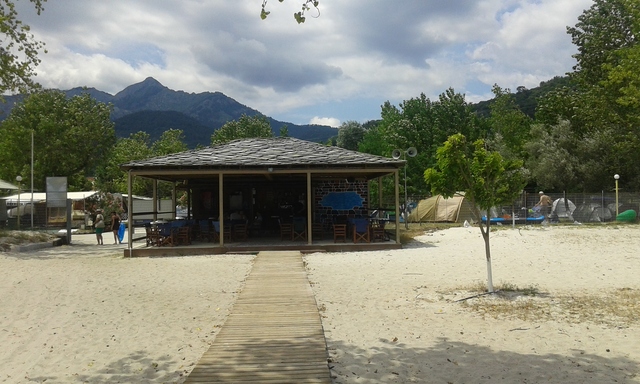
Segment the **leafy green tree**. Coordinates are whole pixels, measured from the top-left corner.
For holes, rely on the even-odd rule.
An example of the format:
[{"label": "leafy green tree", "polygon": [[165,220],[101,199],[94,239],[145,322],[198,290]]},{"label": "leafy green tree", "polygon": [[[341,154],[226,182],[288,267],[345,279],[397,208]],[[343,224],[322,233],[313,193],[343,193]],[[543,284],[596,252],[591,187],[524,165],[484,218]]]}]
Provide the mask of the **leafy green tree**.
[{"label": "leafy green tree", "polygon": [[68,99],[62,91],[46,90],[32,94],[14,107],[8,117],[0,126],[0,161],[3,165],[0,169],[0,177],[12,180],[19,174],[28,181],[31,175],[31,136],[33,131],[34,147],[34,189],[45,190],[46,176],[67,176],[69,191],[87,189],[86,176],[92,174],[96,166],[100,164],[116,140],[114,125],[110,119],[111,107],[92,98],[86,93]]},{"label": "leafy green tree", "polygon": [[451,135],[460,133],[473,140],[486,135],[487,125],[472,111],[463,94],[457,93],[450,88],[440,95],[437,101],[432,101],[422,94],[418,97],[403,101],[398,108],[387,102],[382,106],[381,117],[378,127],[381,139],[387,143],[388,152],[381,155],[390,156],[393,149],[399,149],[404,152],[410,147],[415,147],[418,153],[416,157],[409,159],[407,163],[407,187],[409,195],[425,195],[429,192],[422,176],[424,169],[435,167],[436,159],[436,151],[447,139]]},{"label": "leafy green tree", "polygon": [[[380,128],[377,122],[369,121],[362,126],[367,127],[364,135],[358,146],[358,151],[375,155],[389,157],[394,148],[385,139],[381,132]],[[392,206],[394,203],[395,189],[395,185],[393,176],[387,176],[382,178],[382,189],[383,205]],[[370,202],[377,208],[379,200],[378,191],[378,181],[373,179],[370,183]]]},{"label": "leafy green tree", "polygon": [[494,101],[490,106],[491,113],[489,120],[492,137],[491,142],[500,153],[504,157],[512,159],[526,159],[527,153],[524,147],[529,138],[530,126],[533,121],[520,110],[515,101],[515,96],[511,93],[509,89],[502,89],[496,83],[492,90],[494,94]]},{"label": "leafy green tree", "polygon": [[[120,164],[126,163],[130,161],[147,159],[153,156],[151,149],[150,136],[147,132],[138,132],[130,135],[130,137],[118,139],[116,143],[102,163],[96,170],[96,186],[98,190],[109,192],[115,192],[126,193],[128,190],[128,179],[126,173],[120,169]],[[150,184],[148,181],[141,178],[134,178],[133,190],[133,194],[144,195],[148,196],[148,192]]]},{"label": "leafy green tree", "polygon": [[640,110],[640,72],[638,63],[640,63],[640,44],[636,46],[624,49],[618,52],[619,60],[619,65],[615,67],[611,67],[607,78],[603,83],[607,88],[611,88],[619,90],[619,94],[616,100],[617,103],[625,107],[635,110]]},{"label": "leafy green tree", "polygon": [[161,137],[157,141],[153,143],[151,147],[151,151],[154,156],[162,156],[175,153],[187,151],[188,147],[185,142],[185,136],[183,130],[173,129],[169,129],[162,133]]},{"label": "leafy green tree", "polygon": [[[170,129],[163,133],[159,139],[151,144],[150,134],[143,132],[132,133],[128,138],[119,139],[102,165],[96,172],[96,185],[101,191],[127,193],[128,189],[128,175],[120,169],[120,165],[131,161],[140,160],[186,151],[188,147],[184,141],[184,134],[182,130]],[[140,178],[134,178],[132,188],[133,194],[148,196],[152,196],[153,188],[151,180]],[[171,196],[173,189],[172,184],[160,182],[158,186],[158,196],[163,197]]]},{"label": "leafy green tree", "polygon": [[[638,74],[637,67],[638,43],[640,36],[640,2],[628,0],[596,0],[592,6],[581,15],[576,26],[567,29],[578,48],[577,63],[571,76],[573,86],[562,88],[541,99],[536,112],[536,122],[545,125],[545,130],[549,132],[562,124],[568,123],[569,131],[563,128],[562,135],[575,144],[572,148],[566,148],[567,152],[579,165],[578,186],[585,190],[600,190],[609,187],[613,173],[621,174],[622,187],[632,189],[640,188],[640,170],[635,166],[640,160],[640,153],[636,149],[640,143],[640,131],[637,127],[640,122],[640,109],[637,104]],[[564,184],[558,175],[554,185]]]},{"label": "leafy green tree", "polygon": [[629,111],[635,111],[635,113],[626,113],[631,125],[637,127],[640,123],[640,82],[640,44],[637,39],[640,39],[640,4],[634,0],[623,0],[623,4],[631,24],[631,33],[633,42],[629,46],[624,46],[614,52],[610,63],[603,64],[603,70],[606,71],[607,77],[601,81],[602,86],[613,95],[614,100],[624,112]]},{"label": "leafy green tree", "polygon": [[215,131],[211,137],[211,145],[217,145],[225,143],[233,140],[245,138],[273,137],[273,132],[269,122],[265,116],[248,116],[243,114],[240,118],[241,119],[228,122],[219,129]]},{"label": "leafy green tree", "polygon": [[[15,2],[10,0],[0,0],[0,34],[5,35],[0,41],[0,101],[4,93],[11,92],[26,93],[39,87],[32,79],[35,75],[35,68],[40,62],[37,52],[43,48],[44,43],[35,40],[30,31],[30,27],[19,20],[15,6]],[[30,0],[34,5],[38,16],[43,10],[43,3],[47,0]]]},{"label": "leafy green tree", "polygon": [[379,126],[375,126],[366,130],[362,139],[358,145],[358,151],[362,152],[376,155],[381,156],[389,156],[394,148],[385,138]]},{"label": "leafy green tree", "polygon": [[287,125],[284,125],[280,128],[279,133],[279,137],[289,137],[289,134]]},{"label": "leafy green tree", "polygon": [[114,211],[120,215],[124,212],[123,206],[123,202],[121,197],[108,192],[100,191],[85,199],[85,211],[89,212],[94,220],[97,214],[97,209],[102,209],[105,222],[109,226],[111,222],[110,213]]},{"label": "leafy green tree", "polygon": [[338,134],[336,142],[337,146],[343,148],[351,150],[358,150],[358,145],[362,140],[366,132],[362,124],[355,121],[349,121],[342,123],[338,129]]},{"label": "leafy green tree", "polygon": [[525,146],[529,153],[529,159],[526,164],[537,185],[545,189],[554,189],[564,191],[569,191],[582,188],[581,175],[581,160],[576,155],[574,149],[579,145],[568,121],[562,121],[548,129],[544,124],[533,125],[531,132],[531,138]]},{"label": "leafy green tree", "polygon": [[[306,21],[305,13],[311,10],[312,7],[316,9],[319,13],[318,4],[319,6],[319,0],[303,0],[302,4],[301,11],[294,13],[294,19],[300,24]],[[262,20],[266,19],[270,12],[266,10],[267,0],[263,0],[261,13],[260,15]],[[279,2],[283,2],[285,0],[278,0]]]},{"label": "leafy green tree", "polygon": [[573,27],[568,27],[567,32],[571,35],[572,41],[578,48],[578,53],[573,56],[577,60],[572,77],[582,83],[593,85],[607,77],[605,66],[616,66],[619,58],[614,53],[620,49],[634,46],[638,44],[638,32],[633,25],[639,21],[633,18],[638,15],[639,3],[635,0],[594,0],[592,6],[578,17],[578,23]]},{"label": "leafy green tree", "polygon": [[[163,156],[175,153],[183,152],[188,150],[188,146],[185,142],[185,136],[183,130],[170,129],[165,131],[157,141],[152,144],[151,149],[153,156]],[[163,182],[159,182],[157,186],[157,194],[161,197],[172,197],[174,187],[172,183]],[[152,196],[153,190],[152,185],[149,185],[145,195],[148,196]]]},{"label": "leafy green tree", "polygon": [[445,197],[450,197],[459,192],[464,192],[465,196],[475,209],[475,215],[479,222],[479,226],[484,240],[487,265],[488,292],[494,292],[491,267],[490,232],[490,219],[483,224],[480,218],[480,209],[488,211],[493,207],[501,205],[510,204],[517,199],[526,183],[526,174],[521,161],[515,160],[506,160],[497,152],[488,151],[483,140],[477,140],[473,144],[469,144],[463,134],[456,134],[449,137],[442,147],[437,149],[437,167],[425,170],[424,175],[426,181],[434,194],[441,194]]}]

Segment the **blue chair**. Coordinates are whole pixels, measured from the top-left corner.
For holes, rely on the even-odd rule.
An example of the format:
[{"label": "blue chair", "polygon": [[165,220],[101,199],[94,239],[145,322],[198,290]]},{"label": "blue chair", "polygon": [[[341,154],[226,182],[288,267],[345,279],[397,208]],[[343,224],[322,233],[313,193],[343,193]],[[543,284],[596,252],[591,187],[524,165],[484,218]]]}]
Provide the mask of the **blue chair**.
[{"label": "blue chair", "polygon": [[307,240],[307,236],[306,219],[305,217],[294,217],[292,225],[292,240],[294,241],[300,239],[304,241]]},{"label": "blue chair", "polygon": [[370,243],[370,228],[368,219],[363,219],[353,219],[352,223],[353,225],[353,243],[361,242],[359,241]]},{"label": "blue chair", "polygon": [[212,221],[212,225],[213,229],[212,234],[213,232],[213,237],[214,241],[219,242],[220,240],[220,222],[218,221]]},{"label": "blue chair", "polygon": [[175,232],[172,227],[170,223],[164,223],[158,225],[158,230],[160,237],[160,244],[158,245],[165,246],[165,245],[174,246],[175,244]]}]

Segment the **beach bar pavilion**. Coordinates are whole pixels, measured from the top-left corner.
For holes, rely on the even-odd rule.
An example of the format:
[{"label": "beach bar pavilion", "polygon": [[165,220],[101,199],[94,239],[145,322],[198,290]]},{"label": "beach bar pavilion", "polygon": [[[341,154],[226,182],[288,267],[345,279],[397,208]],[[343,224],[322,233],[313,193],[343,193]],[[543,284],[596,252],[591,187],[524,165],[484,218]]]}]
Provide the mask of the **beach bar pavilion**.
[{"label": "beach bar pavilion", "polygon": [[[370,180],[393,177],[395,188],[394,207],[386,207],[390,211],[399,212],[399,171],[404,165],[404,160],[382,157],[287,137],[241,139],[200,149],[122,164],[121,168],[128,173],[129,194],[131,195],[134,178],[141,177],[153,180],[155,200],[158,181],[174,183],[174,201],[177,191],[185,191],[187,195],[187,219],[197,224],[205,220],[216,223],[216,229],[221,234],[229,233],[230,217],[241,215],[256,234],[274,239],[283,240],[281,231],[288,220],[303,218],[305,232],[302,242],[274,241],[248,248],[256,251],[281,247],[286,249],[351,250],[350,246],[383,249],[401,248],[398,230],[398,215],[389,216],[395,223],[395,232],[384,241],[350,244],[350,233],[339,246],[332,233],[334,223],[361,218],[370,219],[373,211],[379,212],[382,205],[382,182],[378,182],[379,202],[370,201]],[[239,249],[226,247],[231,238],[220,234],[214,241],[207,244],[207,249],[175,250],[176,254],[224,253]],[[132,249],[135,217],[128,220],[128,254],[150,255],[157,251],[167,255],[166,247],[140,247]],[[328,230],[333,241],[329,244],[313,237],[320,237],[312,228]],[[251,243],[251,236],[241,243]]]}]

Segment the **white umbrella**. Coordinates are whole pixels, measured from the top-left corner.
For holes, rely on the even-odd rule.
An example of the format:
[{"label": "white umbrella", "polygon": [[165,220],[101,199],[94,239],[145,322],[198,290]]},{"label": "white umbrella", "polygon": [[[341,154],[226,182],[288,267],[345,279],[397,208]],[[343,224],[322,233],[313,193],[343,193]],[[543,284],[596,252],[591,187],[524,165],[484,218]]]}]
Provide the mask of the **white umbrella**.
[{"label": "white umbrella", "polygon": [[19,187],[7,182],[3,180],[0,180],[0,189],[5,190],[18,190],[19,188]]}]

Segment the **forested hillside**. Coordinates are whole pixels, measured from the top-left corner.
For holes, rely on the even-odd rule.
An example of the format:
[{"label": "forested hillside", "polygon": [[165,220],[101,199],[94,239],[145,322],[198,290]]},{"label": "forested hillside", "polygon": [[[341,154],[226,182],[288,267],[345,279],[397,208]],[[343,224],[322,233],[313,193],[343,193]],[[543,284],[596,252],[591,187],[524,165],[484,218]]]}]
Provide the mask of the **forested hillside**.
[{"label": "forested hillside", "polygon": [[[539,100],[550,92],[563,87],[568,87],[570,84],[570,80],[568,76],[558,76],[546,82],[541,82],[539,86],[534,88],[528,89],[524,87],[519,87],[511,92],[514,96],[515,103],[523,113],[531,118],[535,118],[535,111]],[[490,106],[494,101],[493,99],[471,104],[472,108],[480,115],[484,117],[490,117]]]}]

